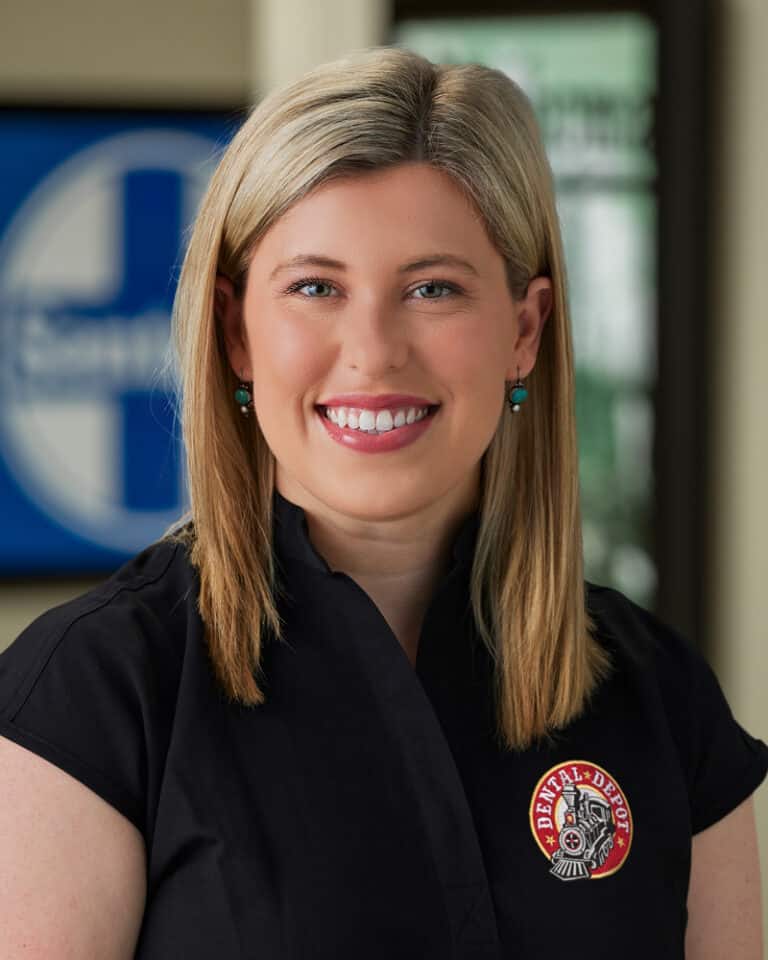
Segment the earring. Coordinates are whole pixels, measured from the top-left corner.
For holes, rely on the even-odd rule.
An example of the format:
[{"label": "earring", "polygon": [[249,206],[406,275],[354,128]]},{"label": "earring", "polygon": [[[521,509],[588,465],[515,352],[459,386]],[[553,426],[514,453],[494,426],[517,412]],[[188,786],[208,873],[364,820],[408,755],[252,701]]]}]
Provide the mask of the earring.
[{"label": "earring", "polygon": [[518,368],[518,374],[516,382],[510,386],[507,398],[511,411],[515,413],[519,412],[521,404],[528,398],[528,392],[519,376],[519,366]]},{"label": "earring", "polygon": [[240,407],[240,411],[244,416],[248,416],[253,407],[252,396],[250,390],[251,383],[242,380],[242,376],[243,372],[241,367],[240,376],[240,383],[234,394],[235,400]]}]

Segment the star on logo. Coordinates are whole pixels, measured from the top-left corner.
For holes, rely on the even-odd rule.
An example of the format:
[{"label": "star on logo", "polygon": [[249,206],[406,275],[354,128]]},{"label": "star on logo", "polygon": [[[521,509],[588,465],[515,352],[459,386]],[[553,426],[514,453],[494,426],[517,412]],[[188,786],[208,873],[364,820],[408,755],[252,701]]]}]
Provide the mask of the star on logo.
[{"label": "star on logo", "polygon": [[619,847],[623,847],[625,843],[623,837],[618,837],[617,842],[617,843]]},{"label": "star on logo", "polygon": [[592,775],[590,771],[586,770],[582,772],[585,779],[590,780]]},{"label": "star on logo", "polygon": [[554,846],[555,842],[556,842],[554,836],[550,835],[549,834],[546,838],[546,843],[551,846]]}]

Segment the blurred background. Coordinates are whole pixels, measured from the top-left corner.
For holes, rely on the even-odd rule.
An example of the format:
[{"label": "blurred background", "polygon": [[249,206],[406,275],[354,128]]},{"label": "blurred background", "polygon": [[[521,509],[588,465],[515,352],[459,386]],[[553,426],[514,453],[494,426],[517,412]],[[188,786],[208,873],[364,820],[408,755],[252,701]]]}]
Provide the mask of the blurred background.
[{"label": "blurred background", "polygon": [[[136,0],[130,4],[109,0],[3,0],[0,50],[0,650],[39,612],[88,588],[160,534],[185,508],[185,480],[171,385],[163,369],[172,299],[188,226],[218,157],[251,105],[268,90],[350,50],[385,43],[408,47],[438,62],[480,62],[504,70],[528,92],[539,117],[555,177],[569,273],[575,355],[587,578],[616,587],[694,639],[713,665],[737,718],[752,733],[768,740],[764,655],[768,633],[765,544],[768,539],[768,444],[764,412],[768,343],[762,288],[768,265],[764,235],[768,204],[765,182],[768,4],[763,0],[666,0],[662,2],[452,2],[448,0]],[[768,874],[768,788],[757,801],[764,873]],[[768,918],[768,877],[762,894]]]}]

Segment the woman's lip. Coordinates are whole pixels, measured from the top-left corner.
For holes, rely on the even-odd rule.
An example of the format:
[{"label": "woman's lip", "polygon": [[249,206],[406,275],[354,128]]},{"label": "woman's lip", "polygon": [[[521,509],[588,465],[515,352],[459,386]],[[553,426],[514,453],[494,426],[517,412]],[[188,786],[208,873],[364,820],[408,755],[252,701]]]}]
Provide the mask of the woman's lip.
[{"label": "woman's lip", "polygon": [[317,413],[327,434],[335,441],[351,450],[369,453],[382,453],[397,450],[413,442],[429,429],[434,418],[436,408],[420,420],[408,425],[378,434],[374,434],[354,429],[343,428],[329,419],[318,405]]},{"label": "woman's lip", "polygon": [[376,410],[383,409],[391,409],[395,407],[428,407],[440,406],[425,398],[414,395],[396,394],[383,394],[378,396],[359,394],[347,394],[329,397],[316,405],[323,408],[332,407],[347,407]]}]

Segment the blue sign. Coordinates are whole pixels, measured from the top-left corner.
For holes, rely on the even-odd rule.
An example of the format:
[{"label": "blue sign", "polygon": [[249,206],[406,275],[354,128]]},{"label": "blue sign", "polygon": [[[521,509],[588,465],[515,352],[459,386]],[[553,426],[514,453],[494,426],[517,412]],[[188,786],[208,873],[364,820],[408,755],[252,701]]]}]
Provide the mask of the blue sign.
[{"label": "blue sign", "polygon": [[220,153],[238,125],[232,114],[204,115],[124,114],[0,111],[0,349],[0,575],[109,570],[156,538],[186,509],[186,485],[172,387],[163,373],[170,332],[170,311],[187,231]]}]

